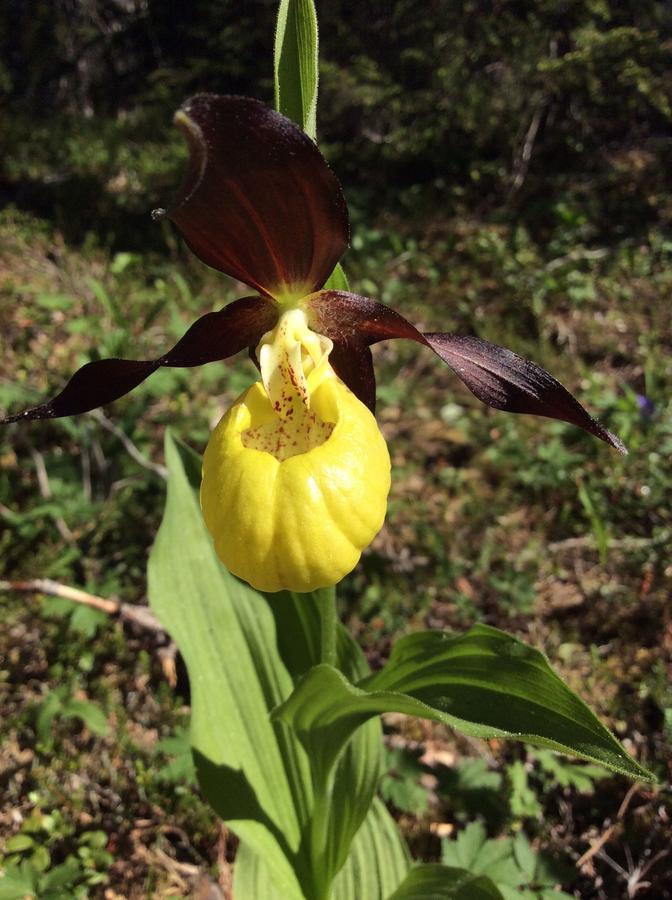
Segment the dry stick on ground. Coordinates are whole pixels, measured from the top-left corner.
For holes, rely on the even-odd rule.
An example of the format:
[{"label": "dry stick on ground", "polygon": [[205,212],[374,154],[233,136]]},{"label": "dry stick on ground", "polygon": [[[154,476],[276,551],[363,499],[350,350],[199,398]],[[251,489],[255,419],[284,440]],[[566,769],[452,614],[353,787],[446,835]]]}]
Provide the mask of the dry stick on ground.
[{"label": "dry stick on ground", "polygon": [[606,829],[598,839],[594,841],[586,852],[581,856],[577,862],[577,867],[580,869],[585,865],[597,854],[599,854],[605,844],[609,841],[616,830],[621,828],[623,818],[635,794],[640,790],[641,786],[639,782],[635,782],[629,788],[622,802],[616,815],[616,820],[609,826]]},{"label": "dry stick on ground", "polygon": [[[33,593],[40,593],[64,599],[94,608],[108,615],[117,617],[123,622],[132,623],[144,629],[160,635],[165,635],[165,630],[159,621],[148,607],[135,604],[123,603],[114,599],[106,599],[46,578],[39,578],[26,581],[0,581],[0,591],[11,591]],[[158,654],[164,674],[171,687],[175,687],[176,681],[175,659],[177,651],[176,645],[172,641],[159,649]]]},{"label": "dry stick on ground", "polygon": [[99,408],[90,412],[90,416],[96,420],[103,428],[118,438],[127,452],[135,462],[158,475],[165,480],[168,474],[167,468],[159,463],[155,463],[143,454],[131,440],[125,432],[105,415]]},{"label": "dry stick on ground", "polygon": [[[663,529],[661,533],[653,537],[627,536],[620,538],[608,538],[609,549],[631,551],[646,549],[661,544],[666,544],[670,539],[672,532],[668,529]],[[552,552],[579,549],[586,549],[593,550],[597,549],[597,542],[592,534],[587,534],[580,536],[568,538],[546,544],[546,549]]]},{"label": "dry stick on ground", "polygon": [[[47,500],[52,499],[53,495],[49,480],[44,458],[40,452],[33,447],[30,447],[30,452],[34,462],[39,489],[42,497]],[[56,516],[54,519],[55,524],[61,536],[67,543],[72,544],[75,539],[73,534],[66,522],[61,516]]]}]

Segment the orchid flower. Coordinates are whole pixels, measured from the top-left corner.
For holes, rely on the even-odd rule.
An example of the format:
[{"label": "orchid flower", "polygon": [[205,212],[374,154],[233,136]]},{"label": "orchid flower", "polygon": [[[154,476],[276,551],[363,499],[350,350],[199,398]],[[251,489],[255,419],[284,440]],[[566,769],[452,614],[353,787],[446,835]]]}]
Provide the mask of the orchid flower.
[{"label": "orchid flower", "polygon": [[447,333],[422,333],[397,312],[371,299],[341,290],[323,288],[349,243],[349,216],[340,184],[312,140],[289,120],[252,98],[203,94],[190,99],[174,117],[188,141],[190,157],[175,206],[154,212],[154,217],[168,216],[201,261],[249,286],[255,292],[197,320],[171,350],[155,360],[104,359],[88,363],[76,372],[60,393],[37,407],[1,420],[0,424],[80,414],[124,396],[161,367],[196,366],[225,359],[247,348],[256,357],[262,377],[231,406],[213,433],[204,455],[201,506],[218,555],[231,571],[259,589],[307,591],[336,583],[355,567],[361,553],[383,525],[390,483],[390,459],[374,417],[376,387],[370,346],[385,339],[408,338],[430,349],[445,362],[477,398],[495,409],[546,416],[574,424],[625,453],[623,444],[585,411],[578,401],[544,369],[508,350],[478,338]]}]

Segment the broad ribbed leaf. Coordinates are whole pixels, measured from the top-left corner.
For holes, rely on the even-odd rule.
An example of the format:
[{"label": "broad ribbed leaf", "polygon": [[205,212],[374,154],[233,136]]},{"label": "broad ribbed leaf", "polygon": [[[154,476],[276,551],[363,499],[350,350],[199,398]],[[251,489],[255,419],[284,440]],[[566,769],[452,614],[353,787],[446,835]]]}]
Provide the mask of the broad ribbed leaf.
[{"label": "broad ribbed leaf", "polygon": [[[347,345],[358,341],[370,345],[386,339],[405,338],[430,347],[454,372],[477,398],[491,407],[508,412],[533,414],[569,422],[596,436],[621,452],[627,452],[622,442],[589,414],[563,385],[538,365],[508,350],[473,336],[464,336],[446,333],[422,333],[397,312],[371,299],[343,291],[323,290],[304,303],[312,328],[334,340]],[[344,373],[340,377],[349,383]]]},{"label": "broad ribbed leaf", "polygon": [[174,347],[158,359],[140,361],[121,359],[105,359],[88,363],[74,374],[61,392],[39,406],[0,420],[0,425],[19,421],[62,417],[83,413],[111,402],[127,394],[160,367],[192,367],[224,359],[246,348],[257,344],[265,332],[273,328],[278,318],[277,306],[271,301],[260,297],[248,297],[237,300],[220,310],[206,314],[194,322]]},{"label": "broad ribbed leaf", "polygon": [[[395,889],[401,884],[409,869],[410,857],[401,837],[396,823],[380,800],[375,799],[365,820],[354,839],[346,862],[333,883],[330,900],[353,900],[359,898],[370,900],[386,900]],[[270,871],[260,856],[252,852],[246,844],[242,844],[237,853],[234,871],[234,897],[238,900],[262,900],[279,896]]]},{"label": "broad ribbed leaf", "polygon": [[301,867],[300,844],[313,799],[306,757],[287,728],[269,720],[268,711],[292,690],[292,680],[277,651],[274,619],[264,597],[229,574],[217,559],[206,531],[195,491],[188,477],[194,470],[193,460],[167,435],[165,456],[169,470],[167,508],[149,560],[149,594],[152,608],[181,651],[188,669],[192,695],[191,740],[201,787],[215,810],[251,848],[265,859],[281,897],[302,898],[300,885],[307,876]]},{"label": "broad ribbed leaf", "polygon": [[349,233],[348,214],[340,184],[312,140],[290,120],[256,100],[243,97],[203,94],[189,100],[174,117],[188,141],[191,157],[175,206],[167,212],[195,254],[204,262],[275,298],[287,294],[299,298],[323,286],[347,246]]},{"label": "broad ribbed leaf", "polygon": [[[382,770],[382,737],[380,720],[373,718],[355,733],[339,759],[335,773],[331,800],[327,846],[322,855],[324,871],[336,874],[344,863],[353,839],[369,811]],[[320,628],[319,605],[324,599],[322,590],[308,594],[276,593],[268,597],[270,607],[275,617],[279,652],[295,683],[320,660]],[[344,626],[339,623],[337,648],[339,669],[351,680],[358,680],[371,673],[363,652]]]},{"label": "broad ribbed leaf", "polygon": [[316,135],[316,116],[318,85],[318,34],[317,19],[313,0],[280,0],[276,27],[274,56],[275,107],[282,114],[296,123],[315,141]]},{"label": "broad ribbed leaf", "polygon": [[332,889],[332,900],[352,900],[359,897],[369,900],[385,900],[402,881],[408,871],[410,863],[410,855],[400,835],[397,824],[380,799],[375,799],[366,818],[353,843],[345,865],[335,880]]},{"label": "broad ribbed leaf", "polygon": [[475,875],[465,870],[434,864],[415,866],[400,886],[386,900],[504,900],[503,896],[493,882],[486,876]]},{"label": "broad ribbed leaf", "polygon": [[482,738],[512,738],[591,760],[636,779],[656,780],[631,757],[584,703],[553,672],[543,654],[499,630],[477,624],[461,637],[439,632],[417,632],[398,641],[385,668],[354,685],[340,673],[326,665],[317,666],[304,677],[290,698],[273,714],[294,727],[313,763],[323,774],[330,770],[347,740],[360,724],[383,712],[398,712],[443,722],[467,734]]}]

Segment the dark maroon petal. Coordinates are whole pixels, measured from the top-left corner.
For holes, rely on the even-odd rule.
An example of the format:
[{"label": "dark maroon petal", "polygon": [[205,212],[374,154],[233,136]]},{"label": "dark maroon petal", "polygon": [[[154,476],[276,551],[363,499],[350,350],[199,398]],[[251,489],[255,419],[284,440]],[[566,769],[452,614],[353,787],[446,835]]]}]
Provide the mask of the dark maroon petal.
[{"label": "dark maroon petal", "polygon": [[424,335],[426,342],[452,369],[477,398],[492,407],[510,412],[535,414],[572,423],[608,443],[622,453],[628,453],[623,443],[589,414],[563,385],[541,367],[509,350],[472,336],[463,336],[452,334],[431,333]]},{"label": "dark maroon petal", "polygon": [[238,300],[217,312],[207,313],[195,322],[173,348],[163,356],[155,360],[137,361],[121,359],[106,359],[88,363],[77,371],[59,394],[39,406],[0,420],[0,424],[29,420],[61,417],[83,413],[116,400],[131,391],[160,367],[190,367],[224,359],[251,345],[258,343],[264,333],[274,327],[279,312],[274,302],[258,297],[249,297]]},{"label": "dark maroon petal", "polygon": [[358,341],[367,345],[391,338],[408,338],[427,345],[422,334],[409,322],[394,310],[366,297],[343,291],[323,290],[305,299],[301,304],[306,313],[311,329],[328,337],[333,341]]},{"label": "dark maroon petal", "polygon": [[219,311],[208,313],[196,320],[173,348],[159,360],[160,364],[173,367],[192,367],[224,359],[249,346],[255,346],[266,332],[274,328],[278,320],[279,308],[275,302],[259,297],[245,297],[231,303]]},{"label": "dark maroon petal", "polygon": [[368,298],[340,291],[322,291],[303,301],[311,328],[335,341],[352,341],[356,336],[368,345],[389,338],[408,338],[431,348],[443,361],[447,363],[476,397],[491,407],[510,412],[535,414],[572,423],[603,440],[621,452],[627,452],[621,441],[596,421],[560,383],[541,367],[506,349],[472,336],[433,333],[423,334],[396,312]]},{"label": "dark maroon petal", "polygon": [[204,94],[189,99],[174,119],[187,138],[191,157],[175,206],[167,212],[195,254],[206,263],[273,297],[287,292],[301,296],[321,287],[347,247],[349,232],[348,212],[340,185],[312,140],[288,119],[253,98]]},{"label": "dark maroon petal", "polygon": [[160,366],[158,361],[136,361],[120,359],[104,359],[86,364],[74,374],[61,392],[46,402],[38,406],[0,420],[0,425],[29,420],[54,418],[82,413],[106,404],[131,391]]},{"label": "dark maroon petal", "polygon": [[376,399],[376,384],[371,351],[365,343],[358,341],[335,341],[329,359],[334,371],[362,403],[375,413]]}]

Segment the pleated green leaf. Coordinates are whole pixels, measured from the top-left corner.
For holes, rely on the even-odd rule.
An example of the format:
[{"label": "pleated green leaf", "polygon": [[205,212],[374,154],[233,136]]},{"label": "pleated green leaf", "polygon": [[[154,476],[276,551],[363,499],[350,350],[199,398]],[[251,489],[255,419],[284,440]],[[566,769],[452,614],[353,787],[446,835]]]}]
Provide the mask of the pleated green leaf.
[{"label": "pleated green leaf", "polygon": [[410,855],[400,835],[397,824],[380,799],[375,799],[366,818],[353,843],[346,863],[333,884],[331,900],[349,900],[360,897],[369,900],[386,900],[403,880],[410,866]]},{"label": "pleated green leaf", "polygon": [[[202,521],[196,490],[200,479],[200,458],[167,435],[166,458],[169,470],[168,495],[164,518],[149,562],[149,590],[151,606],[178,645],[187,665],[192,692],[191,740],[201,788],[215,810],[242,839],[241,878],[245,879],[236,896],[256,898],[253,879],[260,878],[255,861],[260,859],[277,892],[291,900],[308,896],[316,877],[310,862],[316,855],[310,844],[313,784],[306,756],[296,737],[284,724],[270,721],[269,712],[290,695],[296,682],[319,661],[320,593],[301,595],[283,593],[265,597],[230,575],[217,559]],[[328,827],[319,855],[319,875],[330,881],[342,867],[371,805],[381,770],[381,725],[374,718],[349,741],[330,780]],[[363,654],[345,628],[338,626],[338,663],[350,679],[359,679],[371,673]]]},{"label": "pleated green leaf", "polygon": [[299,744],[285,726],[269,721],[268,710],[289,695],[294,684],[278,652],[274,618],[264,597],[229,574],[216,557],[204,526],[196,492],[190,478],[198,483],[198,464],[191,453],[166,435],[166,459],[169,471],[167,502],[164,515],[149,561],[148,584],[151,607],[180,649],[188,670],[192,696],[191,741],[201,789],[215,810],[250,847],[265,859],[280,895],[292,900],[304,897],[299,885],[308,878],[301,850],[302,836],[312,807],[312,789],[307,760]]},{"label": "pleated green leaf", "polygon": [[[347,860],[333,884],[330,900],[352,900],[359,897],[368,900],[386,900],[403,881],[409,869],[410,859],[408,852],[400,836],[396,823],[380,800],[376,799],[352,844]],[[243,843],[238,850],[235,863],[233,893],[236,900],[262,900],[279,896],[271,874],[262,857],[252,851]]]},{"label": "pleated green leaf", "polygon": [[477,738],[512,738],[587,759],[633,778],[651,781],[655,778],[628,755],[613,735],[602,725],[586,704],[561,681],[541,652],[496,629],[478,624],[461,637],[441,632],[417,632],[398,641],[385,668],[354,685],[336,670],[324,665],[317,666],[304,677],[288,700],[273,714],[294,727],[311,758],[313,767],[328,773],[351,734],[373,715],[393,711],[436,720]]},{"label": "pleated green leaf", "polygon": [[312,139],[316,140],[316,116],[318,85],[318,34],[317,19],[313,0],[281,0],[277,18],[274,53],[275,108],[299,125]]},{"label": "pleated green leaf", "polygon": [[[374,717],[352,736],[338,762],[331,787],[326,845],[321,852],[321,864],[327,879],[339,872],[347,857],[353,840],[366,817],[374,797],[383,767],[381,723]],[[319,605],[325,599],[320,590],[309,594],[296,594],[284,592],[268,596],[269,605],[275,617],[279,650],[282,658],[296,684],[307,671],[320,662],[320,626]],[[338,666],[348,679],[356,681],[370,674],[370,669],[361,649],[343,625],[339,623],[337,641]]]},{"label": "pleated green leaf", "polygon": [[486,876],[473,874],[465,870],[434,864],[415,866],[400,886],[386,900],[504,900],[503,896],[494,883]]}]

